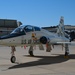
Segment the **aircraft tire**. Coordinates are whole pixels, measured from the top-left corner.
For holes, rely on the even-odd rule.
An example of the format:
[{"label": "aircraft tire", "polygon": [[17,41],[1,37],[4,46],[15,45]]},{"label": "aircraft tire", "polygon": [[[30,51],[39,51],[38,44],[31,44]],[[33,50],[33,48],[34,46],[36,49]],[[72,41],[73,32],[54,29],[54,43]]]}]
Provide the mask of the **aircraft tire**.
[{"label": "aircraft tire", "polygon": [[65,52],[65,56],[68,56],[68,52]]},{"label": "aircraft tire", "polygon": [[14,57],[13,55],[10,60],[12,63],[15,63],[16,59],[15,55]]},{"label": "aircraft tire", "polygon": [[33,53],[33,51],[29,51],[30,56],[34,56]]}]

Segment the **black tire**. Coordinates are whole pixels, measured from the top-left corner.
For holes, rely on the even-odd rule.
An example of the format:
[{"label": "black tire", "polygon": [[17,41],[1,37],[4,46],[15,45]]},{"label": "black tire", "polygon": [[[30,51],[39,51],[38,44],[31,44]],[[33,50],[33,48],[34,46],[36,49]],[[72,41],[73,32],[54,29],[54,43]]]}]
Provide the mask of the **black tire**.
[{"label": "black tire", "polygon": [[65,56],[68,56],[69,53],[67,52],[65,52]]},{"label": "black tire", "polygon": [[12,63],[15,63],[16,59],[15,55],[14,57],[13,55],[10,60]]},{"label": "black tire", "polygon": [[34,56],[33,53],[33,51],[29,51],[30,56]]}]

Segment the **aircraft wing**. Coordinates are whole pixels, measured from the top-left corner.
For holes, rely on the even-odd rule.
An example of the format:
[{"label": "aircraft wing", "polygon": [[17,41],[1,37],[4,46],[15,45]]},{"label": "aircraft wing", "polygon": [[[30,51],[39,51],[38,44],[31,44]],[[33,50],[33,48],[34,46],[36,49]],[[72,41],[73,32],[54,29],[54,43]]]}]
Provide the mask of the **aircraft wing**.
[{"label": "aircraft wing", "polygon": [[71,44],[75,45],[75,42],[57,42],[57,44],[70,44],[71,46]]}]

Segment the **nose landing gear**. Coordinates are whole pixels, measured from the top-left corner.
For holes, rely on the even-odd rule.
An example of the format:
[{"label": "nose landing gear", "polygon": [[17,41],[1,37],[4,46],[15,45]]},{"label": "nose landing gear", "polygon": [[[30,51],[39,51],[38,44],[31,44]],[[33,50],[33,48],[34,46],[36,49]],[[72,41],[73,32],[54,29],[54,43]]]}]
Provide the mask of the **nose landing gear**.
[{"label": "nose landing gear", "polygon": [[10,62],[11,61],[13,63],[15,63],[16,59],[14,51],[15,52],[16,51],[15,46],[11,46],[11,51],[12,49],[11,54]]}]

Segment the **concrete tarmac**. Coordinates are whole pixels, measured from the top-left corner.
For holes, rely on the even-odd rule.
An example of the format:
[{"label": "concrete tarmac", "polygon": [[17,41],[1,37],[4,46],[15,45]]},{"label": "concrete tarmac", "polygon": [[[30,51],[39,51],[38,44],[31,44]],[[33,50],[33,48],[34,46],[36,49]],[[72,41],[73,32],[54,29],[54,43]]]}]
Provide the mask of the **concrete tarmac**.
[{"label": "concrete tarmac", "polygon": [[41,52],[37,46],[36,49],[34,47],[34,57],[30,57],[28,53],[28,51],[29,47],[25,49],[20,47],[16,47],[16,51],[15,53],[16,59],[17,59],[15,64],[14,64],[10,62],[11,52],[11,48],[9,47],[1,47],[0,45],[0,75],[75,75],[75,46],[71,46],[69,47],[70,51],[70,53],[69,58],[64,58],[64,54],[65,52],[64,47],[62,51],[62,47],[58,45],[56,45],[54,49],[50,52],[47,52],[44,50],[45,51],[41,50]]}]

